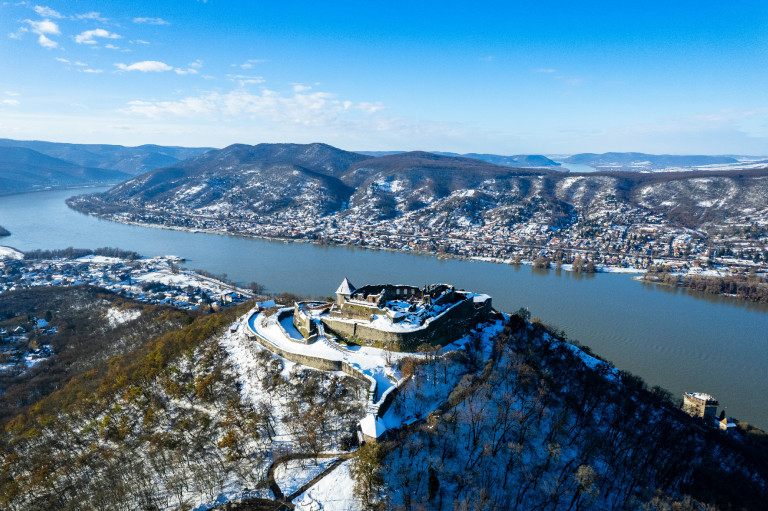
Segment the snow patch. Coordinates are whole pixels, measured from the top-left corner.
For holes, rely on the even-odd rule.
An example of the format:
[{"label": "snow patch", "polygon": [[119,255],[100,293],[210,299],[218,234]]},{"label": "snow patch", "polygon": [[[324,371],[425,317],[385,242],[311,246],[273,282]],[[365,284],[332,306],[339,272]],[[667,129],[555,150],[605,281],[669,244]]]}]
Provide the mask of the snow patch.
[{"label": "snow patch", "polygon": [[10,247],[4,246],[0,246],[0,259],[7,259],[20,260],[24,258],[24,254],[17,250]]},{"label": "snow patch", "polygon": [[354,482],[349,470],[352,460],[343,463],[301,495],[293,501],[298,511],[348,511],[357,510],[362,508],[361,502],[353,496]]},{"label": "snow patch", "polygon": [[124,323],[137,319],[141,314],[141,309],[123,309],[114,307],[107,310],[106,317],[110,327],[113,328]]}]

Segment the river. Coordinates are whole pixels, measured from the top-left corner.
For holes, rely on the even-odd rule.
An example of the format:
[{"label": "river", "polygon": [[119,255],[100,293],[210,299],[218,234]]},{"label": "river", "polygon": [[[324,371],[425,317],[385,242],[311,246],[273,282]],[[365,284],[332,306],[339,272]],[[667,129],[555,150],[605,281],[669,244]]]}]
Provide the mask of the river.
[{"label": "river", "polygon": [[492,294],[495,308],[508,312],[527,307],[535,317],[562,330],[617,366],[642,376],[649,385],[661,385],[680,397],[684,390],[707,392],[715,396],[730,415],[768,430],[768,306],[638,282],[623,274],[578,275],[558,270],[542,270],[483,262],[437,258],[432,256],[342,247],[322,247],[305,243],[291,243],[167,230],[119,224],[74,212],[65,205],[65,198],[83,191],[63,190],[0,197],[0,224],[13,233],[10,237],[0,238],[0,243],[23,251],[28,249],[121,247],[149,256],[172,254],[185,257],[189,268],[202,268],[242,283],[259,282],[270,292],[286,291],[315,296],[331,296],[345,275],[358,286],[368,283],[408,283],[418,285],[435,282],[447,282],[469,290]]}]

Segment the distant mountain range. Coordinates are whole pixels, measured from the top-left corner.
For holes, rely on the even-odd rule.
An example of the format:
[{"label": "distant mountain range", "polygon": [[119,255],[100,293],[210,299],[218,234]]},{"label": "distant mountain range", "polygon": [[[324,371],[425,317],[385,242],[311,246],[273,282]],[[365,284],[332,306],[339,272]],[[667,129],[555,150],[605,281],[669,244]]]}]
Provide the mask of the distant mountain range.
[{"label": "distant mountain range", "polygon": [[505,225],[532,220],[556,224],[579,215],[624,208],[662,213],[672,221],[691,227],[745,216],[768,221],[768,171],[764,170],[657,173],[622,172],[568,173],[545,169],[507,167],[465,157],[422,152],[399,153],[376,157],[345,151],[323,144],[263,144],[252,146],[238,144],[140,175],[104,193],[75,201],[75,208],[100,213],[162,211],[253,220],[269,218],[317,218],[332,214],[362,222],[407,218],[414,225],[450,228],[471,225]]},{"label": "distant mountain range", "polygon": [[189,148],[146,145],[135,147],[127,147],[116,145],[56,143],[40,141],[20,141],[0,138],[0,195],[46,189],[93,185],[115,184],[138,174],[157,168],[167,166],[210,150],[209,148]]},{"label": "distant mountain range", "polygon": [[[561,164],[541,155],[514,155],[508,156],[493,154],[471,153],[460,154],[458,153],[433,151],[433,154],[448,156],[455,156],[475,159],[503,166],[518,167],[534,167],[543,168],[560,166]],[[378,157],[405,153],[407,151],[362,151],[358,153],[361,154]]]},{"label": "distant mountain range", "polygon": [[10,194],[45,189],[115,183],[131,178],[130,174],[118,171],[83,166],[48,156],[33,150],[19,147],[0,148],[0,194]]},{"label": "distant mountain range", "polygon": [[22,141],[7,139],[0,139],[0,148],[13,147],[20,147],[34,150],[40,153],[85,167],[92,167],[118,171],[134,175],[165,166],[193,157],[208,151],[213,148],[193,148],[170,146],[144,145],[133,147],[129,147],[118,145],[57,143],[41,141]]},{"label": "distant mountain range", "polygon": [[656,155],[643,153],[625,152],[610,152],[601,154],[587,153],[576,154],[563,159],[564,164],[572,163],[591,166],[597,170],[616,171],[646,171],[689,168],[714,165],[734,164],[740,162],[735,158],[728,156],[686,155]]}]

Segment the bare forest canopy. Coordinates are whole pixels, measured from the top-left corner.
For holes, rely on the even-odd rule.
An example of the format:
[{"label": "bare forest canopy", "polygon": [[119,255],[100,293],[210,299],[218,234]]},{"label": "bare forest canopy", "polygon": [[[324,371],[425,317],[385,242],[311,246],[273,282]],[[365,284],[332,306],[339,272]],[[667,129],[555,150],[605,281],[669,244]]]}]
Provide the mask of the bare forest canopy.
[{"label": "bare forest canopy", "polygon": [[548,168],[527,168],[496,165],[476,159],[423,152],[398,153],[377,157],[348,152],[323,144],[263,144],[252,146],[237,144],[138,176],[104,193],[71,200],[70,205],[81,211],[107,215],[122,213],[145,215],[155,212],[199,214],[221,219],[274,220],[286,217],[313,218],[329,215],[376,222],[408,215],[417,226],[443,225],[455,210],[465,210],[472,221],[506,226],[538,214],[554,225],[569,225],[578,217],[609,206],[663,214],[670,222],[693,229],[751,216],[743,211],[754,211],[752,221],[765,216],[765,198],[768,194],[768,169],[663,172],[659,173],[615,171],[584,173],[566,173]]}]

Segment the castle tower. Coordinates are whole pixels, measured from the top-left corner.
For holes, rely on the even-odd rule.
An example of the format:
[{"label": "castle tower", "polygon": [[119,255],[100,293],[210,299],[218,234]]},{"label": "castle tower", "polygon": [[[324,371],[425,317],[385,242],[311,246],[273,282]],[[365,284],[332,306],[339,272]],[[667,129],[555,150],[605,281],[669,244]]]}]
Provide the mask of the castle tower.
[{"label": "castle tower", "polygon": [[695,392],[686,392],[684,395],[683,405],[682,409],[691,416],[703,418],[707,423],[712,424],[716,417],[718,402],[715,398],[708,394]]},{"label": "castle tower", "polygon": [[351,296],[355,289],[355,286],[353,286],[346,276],[336,291],[336,302],[339,307]]}]

